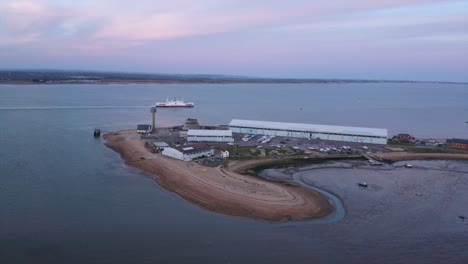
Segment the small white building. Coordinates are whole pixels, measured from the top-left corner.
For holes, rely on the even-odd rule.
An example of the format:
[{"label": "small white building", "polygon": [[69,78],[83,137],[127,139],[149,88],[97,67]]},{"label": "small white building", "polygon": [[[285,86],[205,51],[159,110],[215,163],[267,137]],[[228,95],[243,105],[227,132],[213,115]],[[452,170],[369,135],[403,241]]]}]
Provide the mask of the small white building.
[{"label": "small white building", "polygon": [[190,142],[234,142],[234,140],[232,136],[232,131],[230,130],[188,130],[187,135],[187,141]]},{"label": "small white building", "polygon": [[181,160],[188,161],[190,161],[197,158],[209,157],[214,155],[214,149],[208,146],[192,145],[182,145],[184,146],[174,147],[166,147],[162,152],[163,155]]},{"label": "small white building", "polygon": [[229,151],[225,150],[227,151],[221,151],[221,153],[220,154],[222,158],[229,158],[229,153],[230,155]]},{"label": "small white building", "polygon": [[152,127],[151,125],[143,124],[139,124],[137,127],[137,133],[142,134],[146,134],[151,132],[152,131]]}]

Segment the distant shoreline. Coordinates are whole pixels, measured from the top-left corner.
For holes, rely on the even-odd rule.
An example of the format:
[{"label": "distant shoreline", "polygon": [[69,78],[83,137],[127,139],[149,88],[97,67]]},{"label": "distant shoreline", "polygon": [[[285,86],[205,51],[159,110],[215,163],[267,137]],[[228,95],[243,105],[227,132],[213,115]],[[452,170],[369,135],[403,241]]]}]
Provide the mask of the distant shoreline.
[{"label": "distant shoreline", "polygon": [[348,83],[424,83],[445,84],[464,85],[468,84],[467,82],[436,81],[398,80],[377,80],[355,79],[346,79],[304,78],[273,78],[251,77],[238,76],[216,75],[190,74],[153,74],[131,73],[103,72],[81,71],[69,71],[13,70],[0,70],[0,84],[36,85],[43,84],[303,84]]},{"label": "distant shoreline", "polygon": [[439,84],[462,85],[468,85],[468,83],[442,82],[418,81],[288,81],[263,81],[259,82],[239,81],[157,81],[159,80],[149,81],[142,80],[136,81],[123,80],[115,81],[84,82],[74,81],[59,81],[39,83],[24,81],[11,82],[0,81],[0,85],[61,85],[65,84],[74,85],[99,85],[122,84],[135,84],[174,85],[185,84],[189,85],[194,84],[205,84],[209,85],[218,84],[226,85],[235,84],[256,84],[260,85],[277,84],[341,84],[364,83],[418,83]]}]

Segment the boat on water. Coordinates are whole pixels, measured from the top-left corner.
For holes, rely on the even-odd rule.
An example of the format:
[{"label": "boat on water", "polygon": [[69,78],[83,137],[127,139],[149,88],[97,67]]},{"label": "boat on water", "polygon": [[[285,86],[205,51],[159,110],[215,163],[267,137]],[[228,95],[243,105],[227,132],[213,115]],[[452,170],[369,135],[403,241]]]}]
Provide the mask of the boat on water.
[{"label": "boat on water", "polygon": [[94,137],[100,137],[101,131],[100,129],[95,129],[94,132]]},{"label": "boat on water", "polygon": [[171,98],[167,98],[165,102],[156,102],[156,107],[176,108],[181,108],[194,107],[194,103],[192,102],[184,102],[184,100],[183,99]]},{"label": "boat on water", "polygon": [[383,163],[375,161],[376,160],[369,159],[369,164],[372,166],[382,166],[383,164]]},{"label": "boat on water", "polygon": [[365,182],[359,182],[357,185],[360,187],[367,188],[368,186],[369,185]]}]

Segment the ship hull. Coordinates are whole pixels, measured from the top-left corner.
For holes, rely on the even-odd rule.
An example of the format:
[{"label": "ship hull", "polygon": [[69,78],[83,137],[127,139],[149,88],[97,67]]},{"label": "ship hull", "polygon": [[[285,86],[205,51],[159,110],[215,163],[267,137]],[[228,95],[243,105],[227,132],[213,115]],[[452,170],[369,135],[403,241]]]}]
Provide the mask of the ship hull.
[{"label": "ship hull", "polygon": [[161,108],[191,108],[195,106],[193,105],[156,105],[156,107]]},{"label": "ship hull", "polygon": [[183,99],[176,99],[175,97],[171,99],[166,99],[166,102],[156,102],[156,107],[167,108],[189,108],[194,106],[194,103],[192,102],[184,102]]}]

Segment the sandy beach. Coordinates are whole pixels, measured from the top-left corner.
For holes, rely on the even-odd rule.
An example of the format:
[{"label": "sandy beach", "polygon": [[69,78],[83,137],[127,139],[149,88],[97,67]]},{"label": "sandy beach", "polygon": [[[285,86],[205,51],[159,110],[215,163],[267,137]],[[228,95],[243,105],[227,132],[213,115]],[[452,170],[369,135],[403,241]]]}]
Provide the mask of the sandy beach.
[{"label": "sandy beach", "polygon": [[[185,162],[151,153],[144,147],[144,143],[134,129],[105,134],[105,145],[119,153],[127,165],[140,169],[153,176],[161,186],[168,190],[176,193],[185,199],[212,211],[228,215],[259,219],[268,221],[301,220],[318,218],[328,215],[333,209],[326,197],[315,191],[301,187],[271,182],[255,177],[240,174],[236,172],[257,165],[259,161],[239,161],[231,162],[227,168],[218,167],[214,168],[202,166],[195,162]],[[262,162],[271,162],[271,159]]]}]

